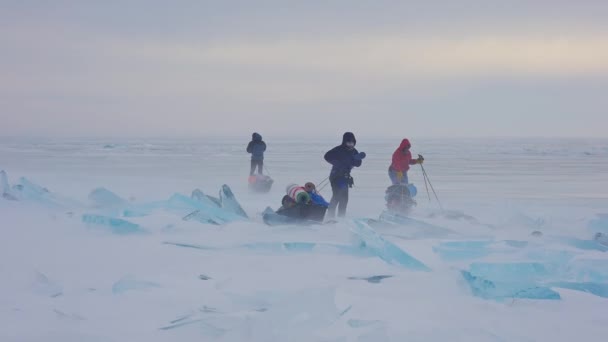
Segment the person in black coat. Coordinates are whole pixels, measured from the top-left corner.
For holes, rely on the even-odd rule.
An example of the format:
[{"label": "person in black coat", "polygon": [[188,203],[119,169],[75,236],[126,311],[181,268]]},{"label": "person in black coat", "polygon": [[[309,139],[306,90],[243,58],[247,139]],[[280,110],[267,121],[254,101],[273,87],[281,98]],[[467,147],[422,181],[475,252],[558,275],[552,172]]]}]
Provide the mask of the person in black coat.
[{"label": "person in black coat", "polygon": [[259,174],[263,174],[263,169],[264,153],[266,150],[266,143],[262,140],[262,136],[257,133],[252,133],[252,139],[249,143],[246,150],[248,153],[252,154],[251,159],[251,164],[250,175],[254,174],[256,166]]},{"label": "person in black coat", "polygon": [[332,189],[332,196],[328,210],[328,217],[331,218],[335,217],[336,206],[338,209],[338,217],[345,217],[346,209],[348,203],[349,189],[354,184],[352,176],[350,174],[353,167],[358,167],[362,165],[362,161],[367,155],[363,152],[359,152],[355,149],[356,141],[354,134],[350,132],[346,132],[343,136],[342,144],[327,152],[324,157],[326,161],[332,165],[332,167],[329,178]]}]

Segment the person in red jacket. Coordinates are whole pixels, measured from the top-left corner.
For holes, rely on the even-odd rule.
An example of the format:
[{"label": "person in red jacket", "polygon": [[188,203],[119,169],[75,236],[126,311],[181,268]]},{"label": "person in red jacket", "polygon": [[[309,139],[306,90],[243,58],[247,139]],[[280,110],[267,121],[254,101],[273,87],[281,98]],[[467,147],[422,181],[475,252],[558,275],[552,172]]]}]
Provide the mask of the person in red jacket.
[{"label": "person in red jacket", "polygon": [[402,184],[408,184],[408,179],[407,172],[411,166],[409,165],[422,164],[424,159],[420,154],[417,159],[413,159],[410,149],[411,145],[408,139],[403,139],[399,147],[393,154],[392,158],[392,162],[389,168],[388,173],[393,185]]}]

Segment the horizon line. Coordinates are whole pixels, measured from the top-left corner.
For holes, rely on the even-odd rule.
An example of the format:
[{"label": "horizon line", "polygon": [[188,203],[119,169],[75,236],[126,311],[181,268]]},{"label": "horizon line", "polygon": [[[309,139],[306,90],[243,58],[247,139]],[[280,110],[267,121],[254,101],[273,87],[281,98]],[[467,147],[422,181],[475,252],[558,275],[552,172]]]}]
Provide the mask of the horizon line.
[{"label": "horizon line", "polygon": [[[183,140],[206,139],[240,139],[238,138],[250,139],[250,134],[239,134],[223,135],[213,134],[199,135],[190,134],[186,135],[149,135],[129,136],[125,135],[107,136],[89,136],[67,135],[63,136],[53,135],[0,135],[0,139],[35,139],[58,140],[64,139],[101,140],[111,140],[116,139],[121,140],[134,139],[152,139]],[[405,138],[412,139],[444,139],[448,140],[452,139],[463,140],[467,139],[476,140],[483,140],[494,139],[498,140],[505,139],[566,139],[581,140],[585,139],[592,140],[608,140],[608,136],[559,136],[537,135],[512,135],[464,136],[460,135],[448,136],[431,136],[411,135],[407,136],[403,135],[362,135],[355,133],[356,137],[363,137],[367,139],[401,139]],[[336,135],[316,135],[312,136],[308,135],[264,134],[265,137],[271,137],[274,139],[308,140],[312,138],[319,139],[334,139],[341,136],[342,132]]]}]

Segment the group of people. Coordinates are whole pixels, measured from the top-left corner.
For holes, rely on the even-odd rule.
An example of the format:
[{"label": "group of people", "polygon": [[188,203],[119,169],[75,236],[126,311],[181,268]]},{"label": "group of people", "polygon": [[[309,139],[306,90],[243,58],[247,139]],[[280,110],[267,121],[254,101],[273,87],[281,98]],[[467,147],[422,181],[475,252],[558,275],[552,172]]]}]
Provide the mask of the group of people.
[{"label": "group of people", "polygon": [[[351,172],[353,168],[362,166],[362,162],[366,157],[366,153],[358,151],[355,147],[357,142],[355,136],[352,132],[346,132],[343,136],[342,143],[327,152],[323,158],[332,166],[329,177],[332,190],[332,197],[329,203],[327,215],[331,218],[335,217],[337,208],[339,218],[345,216],[349,197],[349,189],[354,185],[354,181]],[[388,175],[393,185],[402,184],[408,184],[408,177],[407,173],[411,165],[420,164],[424,163],[424,158],[420,155],[414,159],[410,150],[411,146],[409,139],[403,139],[401,143],[392,156],[392,162],[388,169]],[[251,166],[250,175],[253,175],[257,167],[258,174],[263,174],[263,167],[264,153],[266,150],[266,143],[262,140],[262,136],[257,133],[253,133],[252,140],[247,147],[247,152],[251,154]],[[310,193],[317,193],[312,182],[307,192]]]}]

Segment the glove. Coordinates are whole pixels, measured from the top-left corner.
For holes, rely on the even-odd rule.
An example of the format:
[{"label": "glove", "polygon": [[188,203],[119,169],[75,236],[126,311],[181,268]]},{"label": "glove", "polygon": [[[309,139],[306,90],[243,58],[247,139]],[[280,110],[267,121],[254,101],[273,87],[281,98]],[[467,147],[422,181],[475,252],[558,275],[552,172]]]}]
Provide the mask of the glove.
[{"label": "glove", "polygon": [[403,179],[403,172],[399,171],[397,173],[396,171],[396,176],[399,182],[400,181]]},{"label": "glove", "polygon": [[419,154],[418,156],[417,163],[419,164],[423,164],[424,160],[424,157],[423,156]]},{"label": "glove", "polygon": [[359,153],[354,155],[354,159],[357,160],[363,160],[366,156],[365,152],[359,152]]}]

